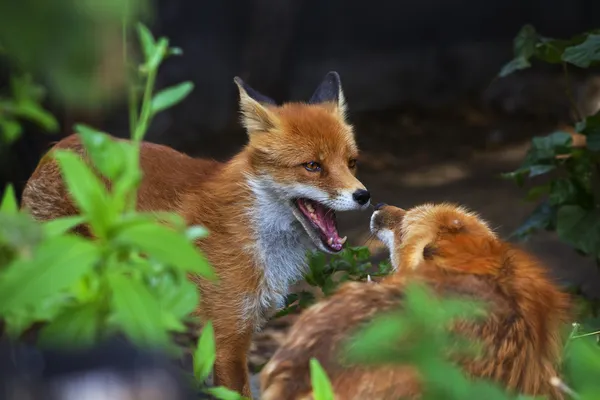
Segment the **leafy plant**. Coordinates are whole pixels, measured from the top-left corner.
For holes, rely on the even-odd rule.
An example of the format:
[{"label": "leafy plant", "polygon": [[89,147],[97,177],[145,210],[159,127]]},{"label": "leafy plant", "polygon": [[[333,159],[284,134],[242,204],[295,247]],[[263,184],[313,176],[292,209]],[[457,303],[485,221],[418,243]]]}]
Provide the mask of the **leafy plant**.
[{"label": "leafy plant", "polygon": [[[526,240],[533,234],[542,230],[554,231],[560,239],[580,254],[592,258],[600,270],[600,113],[581,117],[569,89],[567,64],[582,68],[586,68],[600,64],[600,31],[596,30],[578,35],[566,40],[542,37],[531,25],[525,25],[514,40],[515,58],[501,69],[500,77],[531,66],[530,60],[535,59],[548,63],[563,65],[567,89],[566,94],[573,104],[578,121],[574,126],[574,132],[556,131],[546,136],[534,138],[525,159],[517,170],[504,174],[505,178],[513,180],[522,187],[526,180],[548,177],[548,183],[533,184],[526,195],[527,200],[540,202],[533,212],[512,235],[519,240]],[[592,325],[589,330],[599,330],[597,302],[590,301],[580,318],[590,321],[582,326]],[[576,295],[581,293],[575,288]]]},{"label": "leafy plant", "polygon": [[[132,126],[132,142],[114,141],[106,134],[82,125],[75,127],[92,162],[90,166],[74,153],[64,150],[55,151],[50,155],[57,160],[70,194],[80,211],[80,215],[41,223],[34,222],[26,213],[18,211],[12,188],[6,189],[1,208],[3,263],[0,270],[0,315],[4,319],[7,332],[13,337],[17,337],[35,322],[46,322],[39,335],[40,345],[75,346],[91,345],[114,333],[123,333],[137,345],[154,346],[176,352],[168,333],[184,331],[183,323],[197,306],[199,299],[197,289],[187,278],[189,272],[212,280],[216,276],[192,241],[206,235],[207,231],[198,227],[186,227],[181,217],[171,213],[135,213],[136,192],[141,178],[139,163],[139,146],[153,114],[179,102],[192,89],[189,83],[183,92],[178,87],[153,94],[155,74],[161,62],[169,55],[182,52],[169,49],[166,38],[160,38],[157,46],[146,27],[140,26],[140,37],[145,46],[145,59],[138,76],[145,84],[141,106],[130,111],[137,116]],[[95,240],[74,235],[70,229],[86,223]],[[111,190],[107,189],[101,179],[111,180]]]},{"label": "leafy plant", "polygon": [[[327,256],[321,252],[311,252],[308,256],[309,271],[304,275],[304,280],[311,286],[319,289],[323,295],[328,296],[335,292],[339,285],[348,281],[361,281],[368,280],[372,276],[376,277],[387,275],[391,270],[390,262],[382,262],[375,266],[370,261],[371,255],[367,247],[346,247],[337,255]],[[285,307],[274,316],[279,317],[302,310],[313,304],[316,300],[312,292],[301,291],[297,293],[292,293],[287,296]]]},{"label": "leafy plant", "polygon": [[81,106],[88,108],[98,107],[102,102],[120,97],[126,81],[122,60],[132,53],[127,51],[127,42],[123,40],[121,26],[128,27],[134,21],[151,17],[149,0],[107,0],[98,2],[92,1],[64,0],[49,2],[42,0],[25,0],[17,2],[0,2],[0,47],[13,66],[33,74],[48,87],[53,96],[68,105]]},{"label": "leafy plant", "polygon": [[52,114],[46,111],[39,103],[44,99],[45,94],[42,87],[33,83],[31,75],[25,74],[11,76],[10,82],[11,96],[0,96],[0,141],[9,144],[18,139],[22,131],[22,127],[19,120],[27,120],[35,123],[48,132],[55,132],[58,128],[58,123]]}]

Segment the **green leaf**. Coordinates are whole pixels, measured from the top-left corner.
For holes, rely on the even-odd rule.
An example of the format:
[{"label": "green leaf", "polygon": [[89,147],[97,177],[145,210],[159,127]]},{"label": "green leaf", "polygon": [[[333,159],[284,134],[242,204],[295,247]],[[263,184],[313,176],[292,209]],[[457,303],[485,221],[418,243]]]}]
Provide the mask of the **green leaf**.
[{"label": "green leaf", "polygon": [[586,145],[587,147],[590,151],[599,152],[600,152],[600,132],[597,133],[591,134],[587,137]]},{"label": "green leaf", "polygon": [[187,240],[185,236],[174,231],[164,226],[154,223],[140,223],[124,227],[120,229],[114,238],[115,242],[136,248],[159,261],[203,276],[209,279],[217,278],[212,269],[198,248]]},{"label": "green leaf", "polygon": [[81,216],[71,216],[67,217],[63,217],[52,220],[46,221],[42,223],[44,234],[48,237],[58,236],[63,234],[69,231],[79,225],[85,223],[85,218]]},{"label": "green leaf", "polygon": [[310,368],[311,382],[313,390],[313,398],[316,400],[334,400],[334,395],[331,383],[326,373],[316,358],[311,358],[310,363]]},{"label": "green leaf", "polygon": [[565,132],[561,131],[556,131],[547,136],[539,137],[534,137],[532,140],[532,145],[531,149],[535,160],[539,161],[544,160],[553,160],[558,155],[570,153],[572,140],[572,136]]},{"label": "green leaf", "polygon": [[184,278],[179,283],[167,275],[162,277],[158,284],[158,289],[160,297],[159,300],[163,314],[164,322],[168,329],[176,331],[184,331],[186,327],[182,324],[181,320],[191,314],[198,306],[200,298],[198,289],[195,284]]},{"label": "green leaf", "polygon": [[522,56],[519,56],[510,61],[503,66],[500,71],[498,75],[500,77],[505,77],[517,71],[529,68],[531,64],[528,59]]},{"label": "green leaf", "polygon": [[5,189],[2,198],[0,205],[0,212],[5,213],[14,214],[18,213],[19,209],[18,204],[14,190],[13,184],[8,184]]},{"label": "green leaf", "polygon": [[149,58],[144,68],[148,71],[156,70],[162,61],[166,53],[168,46],[168,40],[162,36],[158,41],[155,47],[153,52]]},{"label": "green leaf", "polygon": [[566,48],[563,54],[562,59],[563,61],[568,62],[582,68],[587,68],[600,60],[600,34],[590,34],[583,43]]},{"label": "green leaf", "polygon": [[515,56],[520,57],[528,58],[534,55],[538,41],[539,37],[534,27],[529,24],[525,24],[521,29],[515,38],[513,44],[513,48]]},{"label": "green leaf", "polygon": [[103,236],[115,217],[115,211],[109,201],[107,192],[104,185],[77,154],[69,151],[58,150],[54,152],[54,156],[59,163],[63,177],[67,185],[70,194],[79,208],[89,221],[93,229],[98,236]]},{"label": "green leaf", "polygon": [[35,123],[47,131],[52,132],[56,132],[59,127],[58,123],[54,116],[36,103],[30,100],[19,102],[14,111],[15,115],[25,118]]},{"label": "green leaf", "polygon": [[146,62],[149,61],[155,50],[155,41],[153,36],[149,29],[142,23],[137,24],[139,38],[145,58]]},{"label": "green leaf", "polygon": [[[42,241],[43,236],[40,224],[35,221],[28,213],[8,213],[0,212],[0,245],[5,245],[15,250],[23,256],[29,257],[34,248]],[[6,264],[0,263],[3,268]],[[0,254],[3,252],[0,249]],[[1,256],[0,261],[2,261]]]},{"label": "green leaf", "polygon": [[0,118],[0,130],[2,133],[3,140],[6,144],[10,144],[17,140],[20,136],[22,132],[22,128],[21,124],[17,121],[13,119],[7,118]]},{"label": "green leaf", "polygon": [[214,387],[205,389],[205,392],[213,396],[218,399],[223,400],[249,400],[238,393],[232,390],[222,386],[218,387]]},{"label": "green leaf", "polygon": [[183,51],[181,48],[177,47],[170,47],[168,51],[169,56],[170,55],[174,55],[178,56],[183,55]]},{"label": "green leaf", "polygon": [[75,236],[60,236],[47,239],[40,244],[33,255],[33,259],[21,259],[14,262],[0,275],[0,313],[45,301],[46,298],[74,284],[84,275],[89,272],[100,257],[100,250],[94,243]]},{"label": "green leaf", "polygon": [[207,321],[202,330],[197,347],[194,353],[193,361],[194,367],[194,375],[199,382],[203,381],[207,379],[211,372],[216,358],[216,349],[213,325],[211,321]]},{"label": "green leaf", "polygon": [[87,153],[95,168],[110,180],[115,180],[124,169],[126,156],[120,144],[128,144],[125,142],[114,141],[108,134],[96,130],[88,126],[81,124],[76,124],[75,128]]},{"label": "green leaf", "polygon": [[185,234],[189,241],[193,242],[199,239],[205,238],[209,235],[209,231],[205,228],[202,226],[192,226],[187,229],[186,230]]},{"label": "green leaf", "polygon": [[541,185],[535,186],[529,190],[525,198],[528,201],[535,201],[539,200],[539,198],[549,193],[551,189],[551,185],[549,184],[544,184],[546,185]]},{"label": "green leaf", "polygon": [[556,217],[556,208],[551,206],[547,200],[538,205],[522,224],[513,232],[511,233],[510,237],[522,241],[527,240],[532,234],[542,230],[549,230],[554,226]]},{"label": "green leaf", "polygon": [[187,81],[171,87],[170,87],[158,92],[153,98],[151,102],[151,109],[153,114],[157,113],[173,106],[180,102],[193,90],[194,86],[192,82]]},{"label": "green leaf", "polygon": [[160,312],[160,305],[157,301],[143,284],[126,276],[114,274],[109,276],[109,280],[112,291],[113,308],[118,326],[137,344],[143,346],[149,346],[168,347],[170,341],[166,330],[163,325],[163,320]]},{"label": "green leaf", "polygon": [[100,316],[101,310],[98,304],[85,304],[64,309],[62,313],[55,318],[40,331],[39,342],[42,346],[49,347],[57,346],[62,347],[75,348],[88,347],[94,344],[99,339],[98,334],[100,330]]},{"label": "green leaf", "polygon": [[600,210],[586,210],[576,205],[567,205],[562,207],[558,210],[557,221],[557,234],[563,240],[579,250],[591,255],[600,255]]}]

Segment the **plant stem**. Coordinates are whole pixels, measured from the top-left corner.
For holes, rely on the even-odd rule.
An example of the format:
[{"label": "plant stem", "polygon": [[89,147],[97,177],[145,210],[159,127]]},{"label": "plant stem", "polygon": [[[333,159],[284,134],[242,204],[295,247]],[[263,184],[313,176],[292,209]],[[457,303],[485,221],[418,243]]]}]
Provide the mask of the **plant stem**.
[{"label": "plant stem", "polygon": [[150,69],[148,72],[143,98],[140,116],[138,123],[134,132],[133,140],[137,143],[141,142],[145,134],[151,119],[151,98],[156,76],[156,69]]},{"label": "plant stem", "polygon": [[574,112],[576,120],[580,122],[583,118],[579,110],[576,102],[573,95],[571,86],[570,77],[568,71],[567,63],[563,61],[562,64],[564,74],[566,94],[569,101],[571,105],[572,111]]},{"label": "plant stem", "polygon": [[576,339],[591,336],[596,335],[600,335],[600,331],[594,331],[596,332],[591,332],[584,334],[572,336],[570,339]]}]

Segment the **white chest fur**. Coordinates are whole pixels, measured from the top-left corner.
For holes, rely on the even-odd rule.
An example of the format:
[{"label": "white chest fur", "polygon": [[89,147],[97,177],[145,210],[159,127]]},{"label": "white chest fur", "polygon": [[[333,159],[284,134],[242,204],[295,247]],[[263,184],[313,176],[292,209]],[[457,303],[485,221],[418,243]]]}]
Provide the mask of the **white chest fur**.
[{"label": "white chest fur", "polygon": [[249,180],[249,184],[255,196],[254,207],[248,211],[257,236],[257,240],[254,250],[257,263],[262,269],[262,280],[256,295],[247,297],[243,308],[245,319],[253,319],[257,327],[263,324],[266,319],[279,308],[283,306],[290,285],[302,278],[307,265],[306,256],[308,250],[315,249],[304,229],[294,216],[288,203],[279,196],[277,192],[272,190],[272,182],[267,181]]}]

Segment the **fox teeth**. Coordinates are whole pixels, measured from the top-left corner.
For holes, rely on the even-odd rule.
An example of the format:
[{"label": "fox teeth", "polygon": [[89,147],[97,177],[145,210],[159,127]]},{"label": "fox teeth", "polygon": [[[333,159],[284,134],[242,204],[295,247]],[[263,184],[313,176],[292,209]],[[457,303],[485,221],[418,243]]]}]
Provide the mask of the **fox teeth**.
[{"label": "fox teeth", "polygon": [[347,236],[345,236],[339,240],[339,243],[343,245],[347,240]]},{"label": "fox teeth", "polygon": [[333,243],[333,238],[331,237],[329,237],[327,243],[330,245],[334,244]]},{"label": "fox teeth", "polygon": [[310,203],[306,203],[306,207],[307,209],[310,213],[314,213],[315,211],[313,207]]}]

